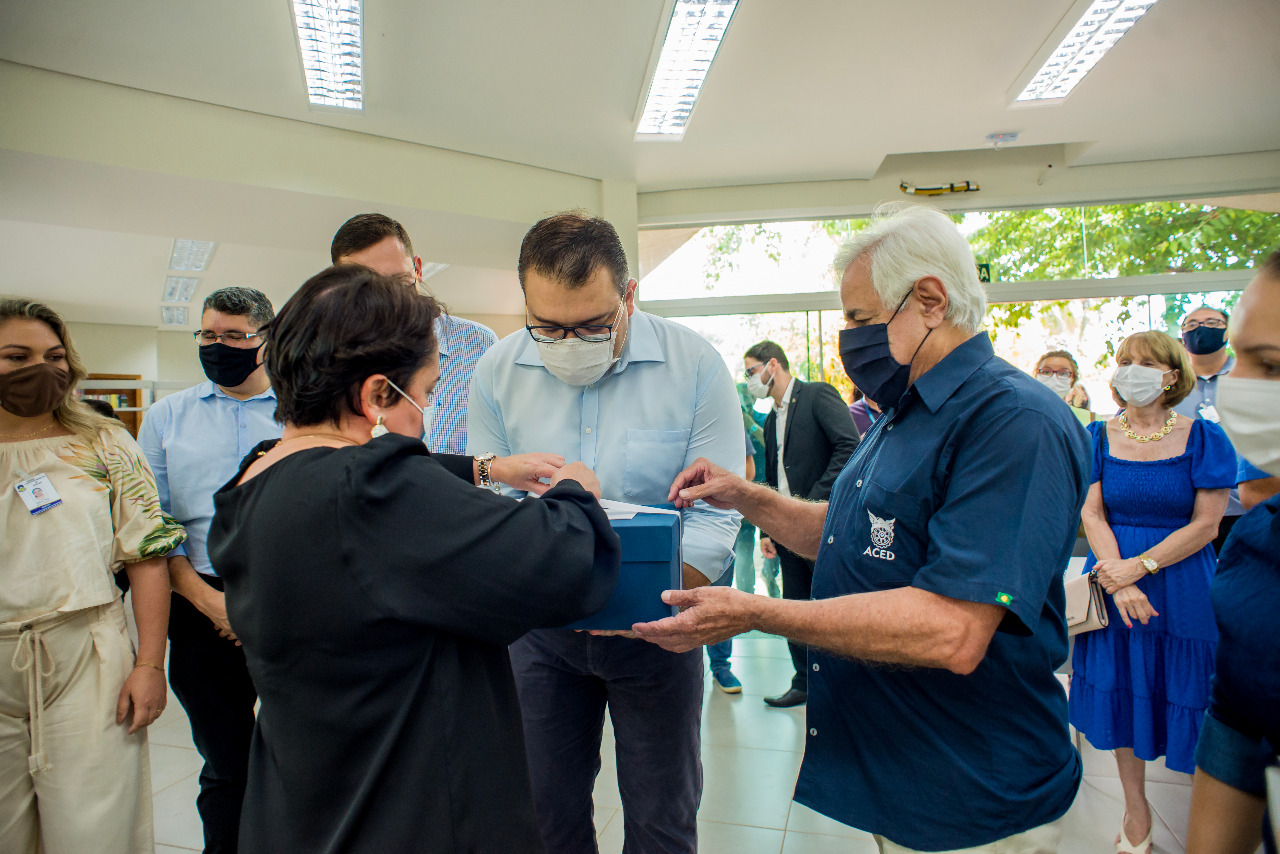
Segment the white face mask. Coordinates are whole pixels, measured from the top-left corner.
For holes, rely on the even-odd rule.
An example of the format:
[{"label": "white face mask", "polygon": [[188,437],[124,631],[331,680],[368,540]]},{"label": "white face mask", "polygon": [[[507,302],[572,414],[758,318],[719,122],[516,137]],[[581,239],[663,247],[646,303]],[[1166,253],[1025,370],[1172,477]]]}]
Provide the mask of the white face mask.
[{"label": "white face mask", "polygon": [[435,406],[429,403],[426,407],[419,406],[412,398],[388,378],[387,381],[390,386],[398,392],[412,405],[419,410],[421,414],[423,431],[422,436],[423,443],[429,446],[430,434]]},{"label": "white face mask", "polygon": [[568,385],[579,386],[590,385],[603,377],[608,370],[618,359],[613,356],[614,342],[614,333],[608,340],[600,342],[588,342],[575,338],[569,338],[552,343],[537,342],[538,351],[548,371]]},{"label": "white face mask", "polygon": [[1219,378],[1216,405],[1223,428],[1238,454],[1270,475],[1280,476],[1280,382],[1267,380],[1226,377]]},{"label": "white face mask", "polygon": [[554,342],[536,342],[539,353],[547,370],[554,376],[569,385],[576,386],[590,385],[601,379],[618,360],[614,355],[615,343],[625,303],[619,310],[614,320],[614,327],[607,340],[596,342],[584,341],[576,337],[570,337]]},{"label": "white face mask", "polygon": [[1045,375],[1037,374],[1036,378],[1040,382],[1045,385],[1057,395],[1064,398],[1070,391],[1072,387],[1072,382],[1070,378],[1061,376],[1055,374]]},{"label": "white face mask", "polygon": [[763,399],[769,395],[770,387],[774,381],[771,375],[767,384],[761,379],[764,372],[763,367],[747,378],[746,383],[747,390],[755,399]]},{"label": "white face mask", "polygon": [[1167,387],[1164,381],[1165,372],[1155,368],[1132,364],[1117,368],[1112,377],[1111,385],[1126,403],[1133,406],[1145,406],[1155,401]]}]

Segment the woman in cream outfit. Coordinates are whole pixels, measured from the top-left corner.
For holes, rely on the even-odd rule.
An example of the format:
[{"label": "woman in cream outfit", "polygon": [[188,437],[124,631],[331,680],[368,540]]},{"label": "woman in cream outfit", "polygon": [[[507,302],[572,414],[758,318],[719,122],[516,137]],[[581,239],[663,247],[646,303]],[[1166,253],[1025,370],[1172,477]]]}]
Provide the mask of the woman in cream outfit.
[{"label": "woman in cream outfit", "polygon": [[[150,777],[145,728],[159,718],[167,697],[163,670],[169,591],[165,555],[186,538],[182,527],[161,511],[152,475],[135,443],[118,422],[101,417],[74,398],[74,387],[86,375],[59,316],[46,306],[25,299],[0,299],[0,538],[0,850],[8,854],[107,854],[154,851]],[[122,569],[128,574],[139,637],[136,657],[113,573]]]}]

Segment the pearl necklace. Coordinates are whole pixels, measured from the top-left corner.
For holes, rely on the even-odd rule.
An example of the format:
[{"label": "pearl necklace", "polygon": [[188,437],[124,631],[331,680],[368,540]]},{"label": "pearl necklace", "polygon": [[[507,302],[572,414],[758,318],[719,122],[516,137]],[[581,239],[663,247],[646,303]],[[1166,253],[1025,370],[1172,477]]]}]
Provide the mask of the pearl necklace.
[{"label": "pearl necklace", "polygon": [[1176,412],[1170,410],[1169,415],[1163,427],[1158,431],[1149,435],[1139,435],[1133,432],[1127,420],[1127,413],[1121,412],[1118,421],[1126,437],[1143,444],[1162,439],[1170,433],[1174,427],[1178,417]]}]

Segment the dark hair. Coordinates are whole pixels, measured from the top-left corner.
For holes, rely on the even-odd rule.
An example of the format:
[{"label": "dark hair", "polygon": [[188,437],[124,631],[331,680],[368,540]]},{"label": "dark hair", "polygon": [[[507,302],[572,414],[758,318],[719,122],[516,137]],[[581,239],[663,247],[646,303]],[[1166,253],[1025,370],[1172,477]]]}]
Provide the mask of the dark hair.
[{"label": "dark hair", "polygon": [[120,420],[111,404],[105,400],[94,398],[83,398],[82,402],[91,409],[103,416]]},{"label": "dark hair", "polygon": [[412,259],[414,252],[410,238],[401,224],[388,216],[378,213],[367,213],[354,216],[345,222],[335,234],[331,243],[331,262],[336,265],[340,258],[362,251],[390,237],[394,237],[403,245],[406,255]]},{"label": "dark hair", "polygon": [[520,284],[524,289],[527,272],[531,270],[571,289],[582,288],[601,265],[607,269],[620,296],[625,296],[629,273],[624,248],[614,227],[605,220],[572,210],[542,219],[527,232],[522,242],[517,267]]},{"label": "dark hair", "polygon": [[275,316],[272,304],[263,292],[247,287],[225,287],[210,293],[204,302],[202,312],[212,309],[224,314],[248,317],[250,321],[257,329],[261,329],[271,323]]},{"label": "dark hair", "polygon": [[784,370],[789,371],[789,363],[786,355],[781,346],[770,340],[764,340],[754,345],[745,352],[744,357],[753,359],[766,364],[772,359],[776,359]]},{"label": "dark hair", "polygon": [[1228,313],[1225,309],[1201,304],[1202,305],[1194,309],[1183,316],[1181,323],[1185,323],[1190,314],[1202,310],[1209,310],[1220,314],[1224,322],[1229,322],[1229,317]]},{"label": "dark hair", "polygon": [[1258,273],[1263,273],[1274,279],[1280,280],[1280,248],[1270,253],[1270,254],[1258,269]]},{"label": "dark hair", "polygon": [[365,378],[382,373],[402,389],[407,387],[413,374],[428,364],[438,349],[433,322],[443,313],[440,304],[432,297],[405,287],[402,277],[386,277],[358,264],[328,268],[307,281],[288,301],[268,331],[264,362],[277,399],[276,420],[294,425],[312,425],[338,421],[344,413],[362,414],[360,391]]}]

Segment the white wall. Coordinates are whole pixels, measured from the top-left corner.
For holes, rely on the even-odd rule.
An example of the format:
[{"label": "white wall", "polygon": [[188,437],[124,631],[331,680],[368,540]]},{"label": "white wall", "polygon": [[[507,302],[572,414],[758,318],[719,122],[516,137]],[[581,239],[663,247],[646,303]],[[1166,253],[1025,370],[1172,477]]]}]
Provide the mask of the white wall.
[{"label": "white wall", "polygon": [[492,314],[469,313],[461,313],[457,315],[483,324],[493,330],[500,339],[518,330],[523,330],[525,323],[524,315]]},{"label": "white wall", "polygon": [[152,327],[71,322],[67,324],[74,345],[90,373],[104,373],[140,375],[143,380],[157,380],[158,375],[156,330]]},{"label": "white wall", "polygon": [[189,331],[157,331],[155,335],[157,344],[158,380],[169,382],[182,382],[193,385],[203,382],[206,378],[200,363],[198,353],[198,346]]}]

